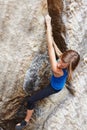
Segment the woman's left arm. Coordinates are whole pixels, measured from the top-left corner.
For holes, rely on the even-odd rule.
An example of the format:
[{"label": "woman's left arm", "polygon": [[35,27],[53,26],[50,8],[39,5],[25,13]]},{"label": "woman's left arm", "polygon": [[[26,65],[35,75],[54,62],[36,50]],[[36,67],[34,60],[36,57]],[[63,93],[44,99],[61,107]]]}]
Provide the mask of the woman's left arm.
[{"label": "woman's left arm", "polygon": [[55,42],[53,38],[53,45],[56,53],[59,58],[63,53],[60,51]]}]

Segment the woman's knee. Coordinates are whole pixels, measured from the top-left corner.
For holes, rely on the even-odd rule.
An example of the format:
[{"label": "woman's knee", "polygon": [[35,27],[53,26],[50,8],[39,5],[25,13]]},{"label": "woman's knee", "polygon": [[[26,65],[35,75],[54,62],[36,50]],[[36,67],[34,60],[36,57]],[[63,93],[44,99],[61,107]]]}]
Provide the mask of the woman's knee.
[{"label": "woman's knee", "polygon": [[27,102],[27,109],[31,109],[29,110],[34,109],[35,104],[34,104],[33,100],[29,99]]}]

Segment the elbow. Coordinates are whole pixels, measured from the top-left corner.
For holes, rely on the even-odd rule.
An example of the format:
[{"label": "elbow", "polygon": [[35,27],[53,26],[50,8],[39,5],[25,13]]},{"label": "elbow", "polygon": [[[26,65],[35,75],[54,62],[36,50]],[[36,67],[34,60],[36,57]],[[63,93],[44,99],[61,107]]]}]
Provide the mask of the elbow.
[{"label": "elbow", "polygon": [[56,72],[56,66],[52,66],[52,70],[55,74]]}]

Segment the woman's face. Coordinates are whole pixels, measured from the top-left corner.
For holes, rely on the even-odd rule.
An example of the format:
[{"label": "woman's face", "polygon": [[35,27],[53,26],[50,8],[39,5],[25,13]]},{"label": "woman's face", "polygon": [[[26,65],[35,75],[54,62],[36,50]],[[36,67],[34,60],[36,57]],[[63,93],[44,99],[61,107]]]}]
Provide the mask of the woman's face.
[{"label": "woman's face", "polygon": [[59,59],[57,64],[58,68],[63,69],[63,68],[67,68],[69,64],[64,62],[60,59]]}]

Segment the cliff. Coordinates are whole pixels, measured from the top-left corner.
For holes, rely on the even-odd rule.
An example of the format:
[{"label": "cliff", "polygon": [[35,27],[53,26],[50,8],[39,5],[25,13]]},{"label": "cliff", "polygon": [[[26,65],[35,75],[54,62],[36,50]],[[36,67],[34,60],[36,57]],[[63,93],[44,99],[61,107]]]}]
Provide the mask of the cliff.
[{"label": "cliff", "polygon": [[[87,37],[87,12],[86,8],[87,4],[86,0],[66,0],[62,1],[58,0],[31,0],[33,1],[25,0],[18,1],[16,0],[8,0],[4,1],[0,1],[0,118],[0,129],[7,130],[14,130],[15,124],[23,119],[26,113],[26,103],[27,97],[34,93],[36,91],[43,88],[49,83],[50,77],[52,72],[51,71],[47,49],[46,33],[44,17],[48,10],[52,20],[53,36],[56,43],[63,53],[67,48],[76,50],[80,53],[81,59],[80,63],[73,75],[72,85],[76,91],[75,97],[72,96],[65,87],[61,92],[53,95],[43,100],[38,102],[36,106],[35,111],[31,119],[30,124],[25,130],[69,130],[87,130],[87,111],[86,113],[87,106],[87,87],[86,89],[87,83],[87,73],[86,69],[87,65],[87,43],[86,45]],[[48,4],[48,9],[46,8]]]}]

